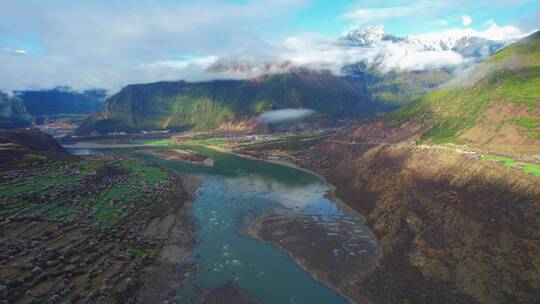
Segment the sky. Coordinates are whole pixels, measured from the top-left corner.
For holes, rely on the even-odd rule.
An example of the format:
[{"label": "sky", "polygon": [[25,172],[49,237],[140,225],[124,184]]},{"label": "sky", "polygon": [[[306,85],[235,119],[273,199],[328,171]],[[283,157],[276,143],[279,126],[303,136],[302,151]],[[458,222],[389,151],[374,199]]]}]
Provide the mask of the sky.
[{"label": "sky", "polygon": [[[514,38],[540,28],[540,0],[412,1],[362,1],[256,0],[200,1],[182,0],[77,0],[0,0],[0,90],[44,89],[65,86],[78,90],[103,88],[113,92],[130,83],[185,79],[195,81],[219,78],[250,78],[253,74],[209,73],[208,67],[225,58],[230,62],[248,62],[254,65],[284,62],[291,62],[301,65],[325,67],[338,71],[341,66],[380,53],[380,49],[361,50],[345,48],[336,44],[336,39],[348,31],[377,25],[387,32],[401,37],[428,33],[436,36],[440,33],[472,32],[491,37]],[[413,57],[395,50],[391,53],[399,68],[414,58],[443,58],[457,64],[468,60],[448,53],[415,53]],[[427,64],[409,65],[415,68],[430,68],[431,60]]]}]

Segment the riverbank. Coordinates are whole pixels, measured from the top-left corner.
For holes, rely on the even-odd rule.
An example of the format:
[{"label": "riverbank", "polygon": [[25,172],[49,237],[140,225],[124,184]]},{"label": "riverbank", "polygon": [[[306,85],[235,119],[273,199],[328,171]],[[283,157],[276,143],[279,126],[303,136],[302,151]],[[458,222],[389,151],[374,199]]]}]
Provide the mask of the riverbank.
[{"label": "riverbank", "polygon": [[454,151],[380,145],[348,144],[326,141],[312,149],[300,151],[290,151],[289,158],[299,165],[325,176],[330,183],[336,185],[336,195],[367,218],[366,224],[372,229],[383,247],[383,255],[378,267],[360,280],[356,288],[373,303],[397,303],[401,301],[421,303],[529,303],[540,296],[539,277],[529,263],[540,266],[540,223],[537,217],[540,198],[540,182],[538,177],[468,157]]},{"label": "riverbank", "polygon": [[182,149],[165,149],[159,150],[145,149],[147,150],[142,150],[134,151],[137,153],[151,155],[155,156],[159,158],[171,161],[181,161],[196,165],[210,166],[214,166],[214,160],[210,158],[190,150]]},{"label": "riverbank", "polygon": [[157,255],[156,260],[143,271],[144,283],[138,292],[137,303],[156,303],[157,301],[173,303],[178,300],[177,291],[188,281],[195,275],[198,270],[196,262],[193,258],[193,251],[196,245],[196,227],[194,219],[192,215],[192,206],[196,199],[196,191],[201,186],[201,182],[195,177],[180,175],[181,182],[187,193],[186,201],[183,206],[172,213],[163,213],[152,219],[144,229],[143,235],[151,237],[157,237],[163,240],[162,246]]},{"label": "riverbank", "polygon": [[378,247],[373,246],[373,240],[367,231],[362,230],[359,225],[352,225],[352,218],[346,217],[339,221],[326,222],[321,216],[315,220],[310,216],[300,215],[284,210],[255,217],[245,229],[245,234],[275,246],[288,253],[295,261],[299,265],[317,281],[329,287],[346,298],[352,303],[364,303],[368,300],[355,288],[359,280],[376,266],[378,258]]}]

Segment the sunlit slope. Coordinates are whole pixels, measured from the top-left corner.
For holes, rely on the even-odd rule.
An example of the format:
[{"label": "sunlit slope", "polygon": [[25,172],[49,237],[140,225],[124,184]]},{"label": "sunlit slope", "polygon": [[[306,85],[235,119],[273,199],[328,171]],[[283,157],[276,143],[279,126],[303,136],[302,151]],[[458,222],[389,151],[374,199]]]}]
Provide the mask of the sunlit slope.
[{"label": "sunlit slope", "polygon": [[181,81],[175,82],[161,82],[149,84],[129,85],[108,100],[100,113],[88,119],[78,131],[83,134],[92,132],[105,133],[117,131],[164,129],[180,129],[213,130],[224,124],[233,124],[248,119],[268,110],[287,108],[302,108],[314,110],[326,119],[332,121],[344,118],[370,117],[379,112],[387,111],[396,107],[372,101],[367,97],[364,86],[351,78],[334,76],[329,73],[319,72],[299,71],[293,73],[272,75],[250,80],[219,80],[206,82],[190,83]]},{"label": "sunlit slope", "polygon": [[422,124],[420,140],[435,143],[447,143],[470,144],[500,151],[532,153],[540,151],[540,33],[538,32],[498,52],[466,76],[458,78],[442,88],[436,90],[387,116],[388,121],[399,122],[395,126],[405,123]]},{"label": "sunlit slope", "polygon": [[374,68],[369,68],[363,63],[347,66],[345,71],[353,76],[359,81],[365,85],[367,92],[372,100],[379,102],[401,106],[423,96],[429,92],[452,78],[449,72],[440,70],[436,71],[391,71],[387,73],[383,73]]}]

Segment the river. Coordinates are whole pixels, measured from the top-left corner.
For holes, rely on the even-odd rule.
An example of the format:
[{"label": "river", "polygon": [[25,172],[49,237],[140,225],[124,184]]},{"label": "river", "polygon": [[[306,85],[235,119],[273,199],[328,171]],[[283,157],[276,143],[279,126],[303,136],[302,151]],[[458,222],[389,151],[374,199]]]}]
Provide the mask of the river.
[{"label": "river", "polygon": [[67,148],[74,154],[82,155],[116,153],[129,154],[168,168],[196,176],[204,183],[198,190],[198,196],[193,205],[193,214],[197,222],[199,242],[193,256],[198,265],[199,271],[195,276],[179,293],[183,303],[187,303],[203,291],[232,281],[250,297],[262,303],[349,303],[349,301],[328,287],[317,281],[299,266],[292,257],[277,247],[248,236],[242,232],[254,216],[285,210],[308,220],[322,222],[328,230],[324,237],[328,238],[335,234],[336,225],[348,225],[345,240],[338,248],[321,247],[312,239],[306,246],[311,250],[330,251],[337,261],[342,258],[359,259],[367,266],[374,264],[381,250],[358,215],[327,199],[328,185],[318,177],[305,171],[259,160],[250,159],[201,147],[188,147],[213,159],[214,166],[201,166],[179,161],[169,161],[145,154],[137,153],[141,148],[117,149]]}]

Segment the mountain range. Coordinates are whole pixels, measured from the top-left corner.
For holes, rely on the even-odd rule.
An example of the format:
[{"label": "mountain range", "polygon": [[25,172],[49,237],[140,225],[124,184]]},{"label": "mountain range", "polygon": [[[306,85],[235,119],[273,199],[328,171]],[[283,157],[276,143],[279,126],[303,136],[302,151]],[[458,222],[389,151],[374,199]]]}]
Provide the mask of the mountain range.
[{"label": "mountain range", "polygon": [[379,142],[406,142],[415,141],[439,144],[444,143],[465,144],[502,152],[526,154],[537,154],[540,148],[540,57],[540,31],[499,51],[464,76],[459,77],[377,121],[352,127],[341,134],[343,140]]},{"label": "mountain range", "polygon": [[80,122],[84,116],[95,113],[100,110],[107,93],[103,90],[88,90],[81,92],[72,91],[66,88],[56,88],[48,90],[38,90],[16,91],[11,95],[0,92],[0,128],[7,128],[28,126],[34,124],[40,124],[50,122],[57,120],[72,120],[76,122]]},{"label": "mountain range", "polygon": [[[393,70],[382,72],[380,66],[391,59],[384,52],[372,63],[361,61],[343,66],[341,76],[327,72],[295,67],[290,61],[260,66],[267,73],[262,76],[244,80],[221,80],[193,83],[181,81],[129,85],[103,103],[106,94],[99,90],[76,93],[62,88],[45,91],[27,91],[15,92],[14,98],[2,97],[1,112],[4,125],[20,126],[31,123],[42,123],[59,116],[96,114],[85,120],[76,133],[80,134],[122,132],[171,129],[176,130],[252,129],[257,128],[254,118],[266,111],[287,108],[309,109],[317,112],[318,123],[329,126],[340,120],[354,120],[370,118],[395,109],[421,97],[453,78],[455,74],[451,68],[435,68],[415,70]],[[463,57],[479,61],[510,43],[512,41],[496,41],[461,32],[449,33],[440,36],[428,35],[408,36],[403,38],[388,34],[378,27],[372,27],[354,31],[341,36],[336,43],[344,47],[363,50],[387,44],[420,51],[453,52]],[[238,61],[218,61],[208,68],[215,72],[250,70],[254,63]]]},{"label": "mountain range", "polygon": [[[246,80],[223,80],[197,83],[177,82],[164,82],[128,86],[109,99],[99,114],[94,115],[85,121],[77,131],[80,135],[95,132],[101,134],[121,131],[130,132],[143,130],[178,129],[212,130],[223,128],[246,128],[246,121],[266,111],[287,108],[302,108],[314,110],[332,123],[340,119],[356,119],[373,118],[379,113],[392,110],[424,95],[452,78],[452,70],[443,68],[418,70],[394,70],[382,72],[378,65],[361,61],[343,67],[343,76],[297,68],[291,63],[283,62],[275,65],[267,64],[255,67],[268,72],[264,76]],[[419,49],[426,51],[443,51],[459,53],[462,57],[471,56],[478,61],[509,43],[470,36],[447,36],[438,37],[410,36],[402,38],[387,34],[380,28],[373,27],[359,31],[355,31],[341,37],[339,43],[351,48],[369,48],[384,43],[396,44],[401,47]],[[252,62],[218,61],[209,68],[214,72],[245,71],[255,68]],[[382,53],[376,61],[383,65],[391,54]]]},{"label": "mountain range", "polygon": [[357,47],[370,47],[382,43],[394,43],[401,47],[413,47],[420,50],[427,51],[453,51],[465,57],[472,57],[478,59],[486,58],[491,54],[516,41],[513,40],[494,40],[481,37],[476,32],[458,31],[450,31],[445,33],[414,35],[410,35],[402,38],[384,32],[382,27],[373,26],[352,31],[345,34],[340,38],[342,42],[350,46]]},{"label": "mountain range", "polygon": [[[341,67],[339,74],[355,77],[366,87],[367,94],[375,101],[398,105],[402,105],[424,95],[431,90],[451,79],[456,69],[464,69],[487,58],[497,51],[514,42],[512,39],[498,40],[484,38],[480,33],[472,31],[451,31],[435,34],[412,35],[404,37],[400,37],[384,32],[382,27],[373,26],[348,32],[326,46],[325,50],[330,49],[347,54],[351,53],[358,58],[356,62],[345,64]],[[235,73],[239,74],[260,73],[270,74],[281,73],[287,73],[299,66],[292,60],[277,59],[260,62],[252,56],[242,57],[237,58],[221,58],[211,65],[207,70],[213,73]],[[443,60],[428,60],[435,54],[449,56],[454,62],[445,65]],[[420,64],[409,66],[403,63],[420,59]],[[435,65],[430,66],[426,62]]]}]

